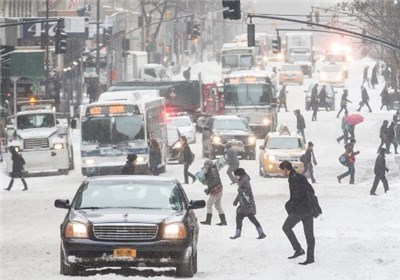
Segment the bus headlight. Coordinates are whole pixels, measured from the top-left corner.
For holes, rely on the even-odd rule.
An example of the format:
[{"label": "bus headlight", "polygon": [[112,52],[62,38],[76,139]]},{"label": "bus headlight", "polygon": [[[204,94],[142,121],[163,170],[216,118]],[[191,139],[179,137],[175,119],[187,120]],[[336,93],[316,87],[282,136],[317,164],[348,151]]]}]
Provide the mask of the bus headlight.
[{"label": "bus headlight", "polygon": [[221,144],[221,138],[218,136],[213,136],[212,141],[214,144]]},{"label": "bus headlight", "polygon": [[53,145],[53,149],[56,150],[64,149],[63,148],[63,144],[61,143],[57,143]]},{"label": "bus headlight", "polygon": [[248,144],[252,145],[256,143],[256,137],[254,136],[249,136],[248,139]]}]

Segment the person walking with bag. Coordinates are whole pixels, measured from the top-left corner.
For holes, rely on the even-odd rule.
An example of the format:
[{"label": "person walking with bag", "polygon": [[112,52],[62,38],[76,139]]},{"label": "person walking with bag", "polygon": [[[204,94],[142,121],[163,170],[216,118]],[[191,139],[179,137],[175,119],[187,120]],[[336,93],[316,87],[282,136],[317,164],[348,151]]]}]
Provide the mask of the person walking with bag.
[{"label": "person walking with bag", "polygon": [[309,199],[309,194],[314,195],[315,194],[314,190],[303,174],[297,173],[289,161],[284,161],[280,163],[279,167],[283,172],[284,176],[288,178],[290,195],[290,199],[286,202],[285,206],[288,216],[283,224],[282,229],[288,238],[295,252],[289,259],[293,259],[305,254],[305,253],[297,239],[293,229],[300,220],[303,224],[304,231],[307,244],[307,256],[305,261],[298,264],[307,265],[315,262],[314,254],[315,244],[313,216],[312,205]]},{"label": "person walking with bag", "polygon": [[283,85],[279,93],[278,99],[279,103],[278,108],[278,112],[280,112],[281,105],[282,106],[284,106],[286,112],[288,112],[287,107],[287,98],[286,93],[287,93],[286,89],[286,85]]},{"label": "person walking with bag", "polygon": [[233,202],[233,206],[237,206],[239,204],[236,211],[236,228],[235,235],[229,238],[234,239],[238,239],[241,235],[243,220],[246,217],[255,225],[258,235],[257,239],[262,239],[266,237],[266,236],[259,222],[255,217],[256,213],[256,206],[255,202],[254,197],[250,183],[250,178],[243,168],[239,168],[234,171],[234,173],[238,181],[238,194]]},{"label": "person walking with bag", "polygon": [[377,187],[380,181],[382,181],[384,188],[385,194],[389,189],[388,182],[384,173],[389,171],[389,170],[386,166],[385,158],[386,150],[385,148],[380,148],[379,154],[376,159],[374,169],[375,178],[374,179],[373,185],[370,191],[370,195],[377,195],[376,192]]},{"label": "person walking with bag", "polygon": [[294,112],[295,115],[297,120],[297,133],[302,136],[304,142],[306,142],[304,130],[306,127],[305,121],[303,116],[301,114],[299,109],[296,109]]},{"label": "person walking with bag", "polygon": [[207,216],[205,221],[201,221],[200,223],[206,225],[210,225],[211,223],[213,209],[211,208],[214,206],[218,212],[220,219],[220,223],[216,224],[220,226],[227,225],[226,218],[224,212],[222,208],[222,204],[221,202],[223,194],[223,187],[220,178],[219,172],[212,160],[206,160],[204,163],[205,178],[207,183],[207,188],[205,189],[205,193],[210,196],[207,202]]},{"label": "person walking with bag", "polygon": [[239,168],[240,163],[238,158],[237,156],[236,147],[235,147],[230,143],[229,142],[226,146],[227,151],[226,152],[226,162],[228,165],[227,174],[229,177],[231,181],[231,185],[235,184],[237,183],[237,179],[235,177],[233,173],[237,168]]},{"label": "person walking with bag", "polygon": [[371,108],[369,104],[369,100],[370,100],[368,93],[365,87],[363,86],[361,86],[361,100],[359,104],[360,106],[358,110],[356,111],[360,112],[361,109],[365,104],[368,108],[370,113],[371,112],[372,112]]},{"label": "person walking with bag", "polygon": [[184,135],[183,137],[182,135],[181,140],[183,144],[182,149],[182,155],[184,167],[184,184],[189,184],[188,180],[188,176],[192,178],[192,182],[193,184],[196,180],[196,176],[189,172],[189,166],[192,164],[193,160],[193,154],[187,142],[187,139]]},{"label": "person walking with bag", "polygon": [[355,184],[355,163],[356,159],[355,156],[359,154],[359,151],[355,152],[354,151],[354,146],[356,142],[356,140],[351,138],[350,143],[349,143],[345,145],[345,150],[344,154],[346,157],[346,164],[347,162],[348,171],[338,176],[337,177],[338,182],[341,183],[341,180],[345,177],[349,175],[350,175],[350,180],[349,184]]},{"label": "person walking with bag", "polygon": [[20,155],[14,146],[10,146],[9,149],[10,154],[11,152],[12,166],[12,171],[10,174],[11,179],[7,188],[5,188],[6,191],[10,191],[13,185],[15,177],[16,178],[20,178],[25,188],[21,191],[27,191],[28,189],[27,184],[24,178],[24,169],[25,161],[21,154]]}]

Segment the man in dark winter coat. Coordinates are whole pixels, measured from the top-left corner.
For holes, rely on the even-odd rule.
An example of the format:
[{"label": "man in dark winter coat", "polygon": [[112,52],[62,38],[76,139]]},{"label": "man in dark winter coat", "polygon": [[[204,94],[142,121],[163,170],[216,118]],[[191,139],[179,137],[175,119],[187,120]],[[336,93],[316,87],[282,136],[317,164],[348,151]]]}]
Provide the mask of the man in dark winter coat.
[{"label": "man in dark winter coat", "polygon": [[286,112],[288,112],[287,107],[286,86],[287,85],[283,85],[279,93],[278,99],[279,103],[278,108],[278,112],[280,112],[281,105],[282,106],[284,106]]},{"label": "man in dark winter coat", "polygon": [[391,123],[387,129],[387,136],[386,145],[387,153],[390,154],[390,147],[392,143],[394,147],[395,154],[398,154],[398,146],[396,138],[396,127],[397,125],[394,117],[394,119]]},{"label": "man in dark winter coat", "polygon": [[377,153],[379,153],[381,148],[387,143],[388,133],[388,120],[384,120],[380,128],[379,139],[380,137],[381,142],[377,150]]},{"label": "man in dark winter coat", "polygon": [[193,159],[192,154],[192,152],[187,142],[187,140],[185,136],[183,136],[182,135],[181,140],[183,144],[182,149],[182,155],[184,167],[184,183],[187,184],[188,184],[188,178],[189,176],[192,178],[192,182],[193,184],[196,180],[196,177],[191,173],[188,171],[189,167],[192,163]]},{"label": "man in dark winter coat", "polygon": [[308,192],[314,194],[314,190],[305,177],[295,171],[292,165],[289,161],[284,161],[278,166],[283,172],[286,177],[288,177],[290,194],[290,199],[286,202],[285,206],[288,216],[284,223],[282,228],[289,240],[295,252],[293,256],[289,257],[290,260],[304,254],[305,254],[293,231],[294,226],[301,221],[303,224],[307,245],[307,260],[298,264],[306,265],[314,262],[314,250],[315,244],[313,220],[314,219],[311,212],[311,205],[307,195]]},{"label": "man in dark winter coat", "polygon": [[348,95],[348,91],[349,90],[345,89],[344,88],[343,93],[341,97],[341,102],[340,104],[341,108],[338,113],[337,116],[338,119],[340,114],[344,109],[344,112],[348,111],[347,110],[347,102],[352,103],[351,101],[347,99]]},{"label": "man in dark winter coat", "polygon": [[230,143],[229,142],[226,146],[227,151],[226,152],[226,162],[228,165],[227,174],[229,177],[231,181],[231,184],[234,184],[238,182],[233,174],[233,172],[238,168],[239,168],[240,163],[238,158],[237,156],[236,147],[235,147]]},{"label": "man in dark winter coat", "polygon": [[368,108],[370,113],[371,112],[372,112],[371,108],[369,104],[369,96],[367,91],[365,87],[363,86],[361,86],[361,100],[359,109],[356,111],[360,111],[363,106],[366,105]]},{"label": "man in dark winter coat", "polygon": [[363,81],[361,86],[364,86],[365,82],[367,82],[369,89],[370,87],[370,83],[368,77],[368,72],[369,66],[365,66],[363,72]]},{"label": "man in dark winter coat", "polygon": [[15,177],[16,178],[20,178],[24,186],[23,192],[24,191],[28,190],[26,180],[25,182],[24,175],[24,169],[25,161],[21,154],[19,154],[15,147],[10,145],[9,150],[12,156],[11,157],[13,163],[12,164],[12,172],[10,173],[11,179],[7,188],[5,188],[6,191],[10,191],[13,185]]},{"label": "man in dark winter coat", "polygon": [[222,208],[222,203],[221,203],[223,192],[223,187],[220,178],[219,172],[217,168],[214,164],[212,160],[206,160],[204,163],[205,177],[207,184],[207,189],[205,189],[205,193],[210,196],[207,202],[207,216],[205,221],[201,221],[200,224],[210,225],[212,217],[212,207],[214,206],[218,212],[221,221],[216,225],[222,226],[227,224],[224,212]]},{"label": "man in dark winter coat", "polygon": [[310,106],[313,111],[312,117],[312,121],[317,121],[317,116],[318,110],[320,105],[318,97],[318,84],[315,84],[312,89],[310,101]]},{"label": "man in dark winter coat", "polygon": [[389,189],[388,182],[384,173],[389,171],[387,167],[386,168],[385,158],[386,150],[385,148],[381,148],[375,162],[374,170],[375,178],[373,184],[373,185],[370,191],[370,195],[377,195],[376,192],[377,187],[379,183],[379,181],[382,181],[384,188],[385,194]]},{"label": "man in dark winter coat", "polygon": [[137,155],[135,154],[128,154],[127,156],[127,160],[121,171],[121,174],[130,175],[136,174],[135,173],[135,166],[137,158]]},{"label": "man in dark winter coat", "polygon": [[380,110],[382,110],[384,106],[386,106],[388,111],[391,109],[389,108],[390,102],[390,98],[387,86],[385,85],[380,95],[381,97],[381,105]]},{"label": "man in dark winter coat", "polygon": [[329,111],[328,105],[327,104],[326,99],[330,97],[327,96],[326,85],[323,85],[323,86],[319,93],[319,106],[321,107],[325,107],[326,111]]},{"label": "man in dark winter coat", "polygon": [[306,142],[304,130],[306,127],[304,118],[301,114],[299,109],[296,109],[294,112],[295,115],[297,119],[297,133],[301,135],[303,139],[304,142]]},{"label": "man in dark winter coat", "polygon": [[259,235],[257,239],[262,239],[266,237],[262,227],[256,218],[256,206],[250,183],[250,178],[243,168],[237,168],[234,173],[238,181],[238,193],[232,205],[236,206],[239,204],[236,211],[236,228],[235,235],[229,238],[234,239],[240,238],[241,234],[243,220],[246,216],[254,224]]},{"label": "man in dark winter coat", "polygon": [[317,162],[315,157],[313,147],[314,149],[314,145],[312,142],[308,142],[308,145],[305,153],[302,157],[303,159],[304,169],[302,173],[302,175],[304,175],[308,172],[312,181],[312,183],[316,183],[313,172],[313,165],[317,165]]}]

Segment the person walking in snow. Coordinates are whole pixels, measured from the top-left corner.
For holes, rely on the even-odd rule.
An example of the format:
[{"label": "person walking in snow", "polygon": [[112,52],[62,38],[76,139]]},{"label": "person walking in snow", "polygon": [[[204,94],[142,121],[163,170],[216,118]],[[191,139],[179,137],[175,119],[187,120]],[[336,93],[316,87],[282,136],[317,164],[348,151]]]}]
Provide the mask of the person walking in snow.
[{"label": "person walking in snow", "polygon": [[253,223],[256,228],[258,235],[257,239],[264,239],[266,236],[259,222],[255,217],[256,213],[256,206],[250,182],[250,178],[243,168],[237,168],[234,172],[236,178],[238,182],[238,193],[233,203],[233,207],[239,205],[236,210],[236,228],[235,235],[229,238],[234,239],[238,239],[241,235],[243,220],[246,217]]},{"label": "person walking in snow", "polygon": [[313,147],[314,149],[314,145],[312,142],[308,142],[308,145],[305,154],[299,159],[304,159],[302,160],[304,167],[304,171],[303,169],[302,175],[306,175],[307,171],[312,181],[312,183],[316,183],[313,172],[313,165],[317,165],[317,162],[315,157]]},{"label": "person walking in snow", "polygon": [[319,93],[319,106],[321,107],[325,107],[326,111],[329,111],[328,105],[326,101],[328,97],[326,89],[326,85],[323,85]]},{"label": "person walking in snow", "polygon": [[237,156],[236,147],[233,146],[232,143],[228,143],[226,146],[226,155],[225,155],[227,166],[228,164],[228,168],[226,172],[231,181],[231,185],[236,184],[237,182],[237,180],[233,174],[236,169],[239,168],[240,163],[238,158]]},{"label": "person walking in snow", "polygon": [[388,121],[386,120],[384,120],[380,128],[379,137],[381,141],[381,142],[377,150],[377,153],[379,153],[380,149],[387,143],[388,133]]},{"label": "person walking in snow", "polygon": [[279,103],[278,108],[278,112],[280,112],[281,105],[282,107],[283,105],[286,111],[287,112],[288,112],[287,108],[287,104],[286,101],[287,103],[286,99],[287,101],[286,93],[287,93],[286,89],[286,85],[283,85],[279,93],[278,99]]},{"label": "person walking in snow", "polygon": [[222,205],[223,188],[220,177],[219,172],[216,166],[213,161],[208,159],[204,163],[205,178],[207,183],[207,188],[205,189],[205,193],[210,196],[207,202],[207,216],[205,221],[201,221],[200,223],[206,225],[210,225],[212,217],[212,207],[214,206],[219,213],[220,221],[217,225],[222,226],[227,225],[226,219]]},{"label": "person walking in snow", "polygon": [[315,262],[314,255],[315,243],[313,217],[311,213],[311,206],[308,198],[307,193],[315,194],[314,190],[311,185],[307,180],[304,175],[297,173],[289,161],[282,161],[279,166],[282,171],[284,176],[288,178],[289,183],[290,199],[286,202],[285,206],[288,216],[283,224],[282,228],[289,240],[295,252],[289,259],[293,259],[305,254],[305,253],[297,239],[293,229],[300,220],[303,224],[304,231],[307,244],[307,260],[298,264],[307,265]]},{"label": "person walking in snow", "polygon": [[385,85],[380,95],[381,97],[381,106],[380,110],[382,110],[385,105],[386,107],[388,112],[391,109],[389,108],[390,102],[390,98],[387,86]]},{"label": "person walking in snow", "polygon": [[371,78],[371,83],[372,89],[375,89],[375,85],[379,84],[378,83],[378,76],[377,78],[379,65],[377,62],[373,68],[372,67]]},{"label": "person walking in snow", "polygon": [[392,143],[394,147],[395,154],[398,154],[397,147],[398,149],[398,146],[396,138],[396,129],[397,125],[394,120],[393,120],[387,129],[387,136],[386,145],[387,153],[390,154],[390,147]]},{"label": "person walking in snow", "polygon": [[365,66],[363,70],[363,81],[361,85],[363,87],[365,83],[367,83],[369,88],[371,87],[370,84],[368,77],[368,72],[369,66]]},{"label": "person walking in snow", "polygon": [[21,154],[19,154],[17,150],[14,146],[10,146],[8,149],[11,154],[12,164],[12,171],[10,174],[11,179],[7,188],[5,188],[6,191],[10,191],[13,185],[15,177],[16,178],[20,178],[24,186],[23,191],[27,191],[28,189],[27,184],[24,178],[24,169],[25,161]]},{"label": "person walking in snow", "polygon": [[188,178],[191,177],[193,184],[196,180],[196,176],[189,172],[189,168],[193,161],[193,154],[191,150],[189,145],[188,145],[186,136],[182,136],[181,138],[182,146],[182,152],[181,154],[182,160],[184,167],[184,184],[189,184]]},{"label": "person walking in snow", "polygon": [[361,86],[361,100],[359,105],[360,105],[359,109],[356,111],[360,112],[361,109],[365,104],[368,108],[370,113],[371,112],[372,112],[371,108],[369,104],[369,96],[367,91],[365,87],[363,86]]},{"label": "person walking in snow", "polygon": [[304,118],[301,114],[299,109],[296,109],[294,112],[295,115],[297,120],[297,133],[301,135],[303,139],[304,142],[306,142],[304,130],[306,127]]},{"label": "person walking in snow", "polygon": [[[348,116],[348,112],[346,109],[344,116],[342,118],[341,124],[341,128],[343,132],[343,135],[342,135],[336,139],[339,144],[341,140],[344,140],[345,144],[347,144],[349,136],[349,133],[348,128],[351,126],[346,123],[346,120]],[[353,138],[355,137],[350,137]]]},{"label": "person walking in snow", "polygon": [[379,153],[379,154],[376,159],[374,169],[375,178],[374,179],[373,185],[370,191],[370,195],[377,195],[376,192],[377,187],[379,183],[379,181],[382,181],[384,188],[385,194],[389,189],[389,187],[388,182],[386,178],[385,173],[389,171],[389,170],[386,166],[385,156],[386,152],[386,148],[380,148]]},{"label": "person walking in snow", "polygon": [[355,184],[355,163],[356,159],[355,156],[359,154],[359,151],[354,152],[354,146],[356,142],[356,140],[351,138],[350,143],[349,143],[345,145],[345,150],[344,155],[346,156],[346,160],[348,169],[348,171],[338,176],[337,177],[338,182],[341,183],[341,180],[345,177],[349,175],[350,175],[350,180],[349,184]]},{"label": "person walking in snow", "polygon": [[348,99],[348,91],[349,90],[345,89],[344,88],[343,93],[341,97],[341,102],[340,104],[341,108],[338,113],[337,116],[338,119],[342,111],[346,112],[347,110],[347,103],[353,103],[349,100]]}]

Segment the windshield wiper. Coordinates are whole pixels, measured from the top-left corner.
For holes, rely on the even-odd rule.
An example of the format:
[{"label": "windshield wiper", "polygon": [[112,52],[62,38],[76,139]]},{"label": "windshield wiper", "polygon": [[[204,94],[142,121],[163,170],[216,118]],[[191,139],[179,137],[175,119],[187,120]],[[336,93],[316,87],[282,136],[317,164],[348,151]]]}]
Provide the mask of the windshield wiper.
[{"label": "windshield wiper", "polygon": [[83,207],[75,209],[78,210],[88,210],[86,209],[92,210],[96,210],[101,209],[110,208],[112,207]]}]

